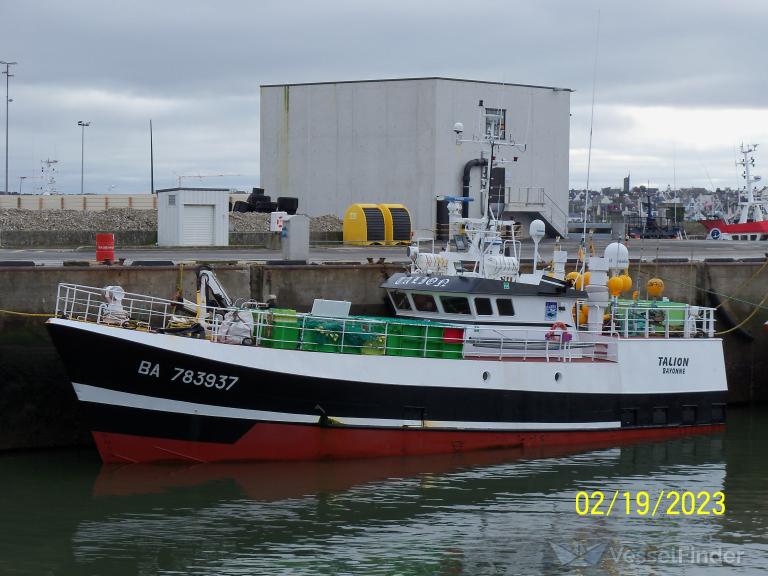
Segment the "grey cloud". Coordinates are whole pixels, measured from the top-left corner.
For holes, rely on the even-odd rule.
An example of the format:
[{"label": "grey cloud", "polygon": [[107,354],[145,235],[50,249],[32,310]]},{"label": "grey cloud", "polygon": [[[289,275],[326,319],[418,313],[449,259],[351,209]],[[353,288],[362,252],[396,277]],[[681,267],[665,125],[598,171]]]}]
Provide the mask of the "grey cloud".
[{"label": "grey cloud", "polygon": [[[272,83],[438,75],[573,87],[573,148],[584,147],[584,117],[591,97],[596,18],[600,9],[600,43],[597,76],[598,113],[601,106],[765,107],[768,79],[763,73],[764,33],[768,19],[768,3],[761,0],[728,2],[702,1],[597,2],[495,0],[478,5],[464,2],[242,1],[219,2],[181,1],[115,3],[79,0],[7,3],[3,4],[0,58],[19,60],[12,83],[12,183],[22,174],[39,169],[40,158],[59,156],[61,188],[72,192],[79,188],[79,119],[92,119],[85,148],[90,181],[101,192],[118,179],[120,192],[146,190],[146,125],[151,116],[157,125],[158,176],[164,184],[172,183],[174,170],[246,174],[228,183],[254,185],[258,179],[258,85]],[[625,118],[599,117],[601,147],[610,143],[617,155],[637,157],[626,164],[633,172],[653,169],[641,159],[655,156],[633,148],[628,138],[613,137],[630,129]],[[600,164],[598,154],[593,165],[594,182],[614,180],[616,167]],[[690,168],[678,173],[678,180],[701,177],[700,161],[690,162]],[[678,161],[682,167],[690,153],[677,150]],[[582,168],[572,165],[575,186]],[[104,99],[84,97],[100,93]]]}]

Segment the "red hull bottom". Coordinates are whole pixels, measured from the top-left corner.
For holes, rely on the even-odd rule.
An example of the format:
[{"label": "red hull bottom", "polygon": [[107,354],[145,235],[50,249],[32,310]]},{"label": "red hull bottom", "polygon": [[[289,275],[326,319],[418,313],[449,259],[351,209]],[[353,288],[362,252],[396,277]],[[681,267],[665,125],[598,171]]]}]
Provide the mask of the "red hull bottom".
[{"label": "red hull bottom", "polygon": [[582,431],[524,432],[487,432],[336,428],[269,423],[258,423],[234,444],[210,443],[101,432],[94,432],[93,436],[102,459],[106,463],[177,461],[196,462],[320,460],[367,458],[393,456],[414,456],[507,448],[528,448],[542,446],[568,446],[610,442],[617,444],[639,440],[654,440],[694,434],[721,432],[725,428],[724,424],[696,426]]}]

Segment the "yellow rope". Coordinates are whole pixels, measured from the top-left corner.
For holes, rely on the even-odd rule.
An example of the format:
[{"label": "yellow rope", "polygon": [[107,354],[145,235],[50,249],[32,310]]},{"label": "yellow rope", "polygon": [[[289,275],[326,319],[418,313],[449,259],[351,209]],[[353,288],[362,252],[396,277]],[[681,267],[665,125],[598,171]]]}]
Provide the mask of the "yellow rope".
[{"label": "yellow rope", "polygon": [[50,318],[55,315],[49,314],[44,314],[32,313],[12,311],[8,310],[0,309],[0,313],[12,315],[31,317],[43,317]]},{"label": "yellow rope", "polygon": [[762,306],[768,299],[768,293],[766,293],[762,300],[758,303],[750,314],[740,322],[736,325],[729,329],[721,332],[716,332],[715,335],[724,335],[729,333],[740,328],[746,323],[760,310]]},{"label": "yellow rope", "polygon": [[[768,257],[762,265],[753,275],[744,281],[732,292],[733,296],[726,296],[725,298],[729,300],[734,299],[734,296],[739,293],[742,288],[743,288],[758,276],[768,265]],[[726,300],[722,300],[715,308],[716,309],[723,305]]]},{"label": "yellow rope", "polygon": [[[696,291],[713,294],[726,300],[727,301],[731,301],[751,306],[761,307],[760,303],[757,303],[720,292],[717,291],[711,288],[705,288],[701,286],[688,283],[680,280],[676,280],[667,278],[666,282],[683,286],[690,287]],[[647,272],[642,272],[638,271],[636,275],[651,276],[651,274]],[[718,308],[723,302],[716,307]]]}]

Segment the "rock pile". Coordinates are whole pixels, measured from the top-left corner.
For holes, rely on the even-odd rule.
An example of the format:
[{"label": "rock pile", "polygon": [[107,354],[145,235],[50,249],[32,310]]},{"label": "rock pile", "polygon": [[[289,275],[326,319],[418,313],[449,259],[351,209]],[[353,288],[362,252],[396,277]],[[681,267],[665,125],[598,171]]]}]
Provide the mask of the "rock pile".
[{"label": "rock pile", "polygon": [[105,211],[48,210],[2,209],[0,213],[0,230],[11,231],[39,231],[43,230],[58,231],[92,231],[103,232],[126,231],[154,231],[157,227],[157,214],[155,210],[110,209]]},{"label": "rock pile", "polygon": [[340,232],[343,228],[343,221],[335,215],[327,215],[311,218],[310,223],[310,230],[316,232]]},{"label": "rock pile", "polygon": [[231,212],[229,216],[229,224],[230,232],[265,232],[269,230],[269,214],[252,212],[248,213]]},{"label": "rock pile", "polygon": [[[0,209],[0,230],[13,231],[22,230],[37,231],[41,230],[62,231],[89,231],[104,232],[127,231],[157,231],[157,210],[110,209],[102,211],[50,210]],[[264,232],[269,230],[269,214],[255,213],[230,213],[230,232]],[[326,215],[310,219],[310,231],[334,232],[342,230],[342,221],[334,215]]]},{"label": "rock pile", "polygon": [[[230,232],[264,232],[269,231],[270,214],[253,212],[245,213],[232,212],[230,215]],[[310,218],[310,230],[314,232],[341,232],[343,223],[341,219],[334,215],[326,215],[322,216]]]}]

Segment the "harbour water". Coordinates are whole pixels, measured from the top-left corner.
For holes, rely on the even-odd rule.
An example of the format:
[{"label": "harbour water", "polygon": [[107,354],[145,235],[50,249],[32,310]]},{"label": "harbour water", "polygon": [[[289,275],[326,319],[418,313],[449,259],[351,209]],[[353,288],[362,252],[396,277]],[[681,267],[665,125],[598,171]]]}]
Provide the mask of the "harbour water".
[{"label": "harbour water", "polygon": [[[768,570],[768,461],[765,457],[768,411],[733,409],[724,434],[693,436],[655,443],[585,447],[580,450],[542,452],[500,451],[426,458],[283,464],[162,465],[102,466],[95,451],[37,452],[0,456],[0,575],[126,575],[363,574],[367,575],[496,574],[753,574]],[[575,503],[578,492],[604,491],[608,499],[616,492],[648,492],[652,501],[660,491],[725,492],[725,514],[626,514],[622,503],[609,515],[578,515]]]}]

